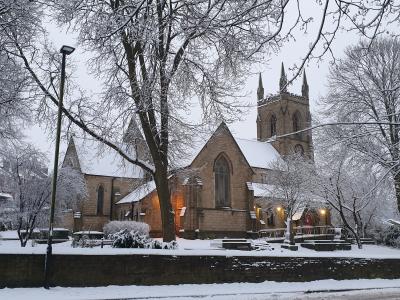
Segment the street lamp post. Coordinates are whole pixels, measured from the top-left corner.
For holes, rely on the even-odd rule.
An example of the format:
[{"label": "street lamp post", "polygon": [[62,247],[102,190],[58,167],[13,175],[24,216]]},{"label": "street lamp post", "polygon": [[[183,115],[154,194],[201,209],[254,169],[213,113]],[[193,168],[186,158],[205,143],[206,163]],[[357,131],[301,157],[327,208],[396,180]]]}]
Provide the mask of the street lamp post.
[{"label": "street lamp post", "polygon": [[54,223],[55,203],[56,197],[57,179],[58,169],[59,149],[60,143],[61,127],[62,111],[64,91],[65,77],[65,72],[66,56],[74,52],[75,49],[72,47],[63,45],[59,52],[63,54],[62,55],[61,77],[59,98],[56,136],[55,153],[54,160],[54,164],[52,182],[52,186],[51,203],[48,235],[47,248],[45,259],[45,274],[44,287],[48,289],[49,287],[49,282],[48,280],[50,268],[52,251],[53,227]]}]

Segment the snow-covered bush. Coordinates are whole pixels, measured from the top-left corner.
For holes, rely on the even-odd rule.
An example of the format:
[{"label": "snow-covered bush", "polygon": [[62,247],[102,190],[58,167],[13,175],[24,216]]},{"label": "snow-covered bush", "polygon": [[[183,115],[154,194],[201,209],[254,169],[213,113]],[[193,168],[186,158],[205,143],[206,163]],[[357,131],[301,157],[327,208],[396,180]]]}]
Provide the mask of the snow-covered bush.
[{"label": "snow-covered bush", "polygon": [[149,236],[150,227],[147,223],[132,221],[112,221],[108,223],[103,227],[103,231],[106,237],[107,236],[112,235],[120,232],[123,230],[127,230],[127,232],[132,232],[130,231],[136,232],[141,235],[148,236]]},{"label": "snow-covered bush", "polygon": [[400,248],[400,227],[398,226],[394,226],[391,225],[387,226],[382,226],[375,228],[373,235],[376,240],[378,244],[382,244],[393,247]]},{"label": "snow-covered bush", "polygon": [[150,241],[146,244],[146,248],[155,249],[171,249],[169,250],[177,249],[178,247],[178,245],[176,241],[167,242],[163,242],[156,240],[150,239]]},{"label": "snow-covered bush", "polygon": [[99,240],[90,239],[88,235],[84,235],[81,237],[75,237],[72,242],[72,247],[75,248],[92,248],[101,244],[101,241]]},{"label": "snow-covered bush", "polygon": [[110,235],[109,237],[113,240],[112,247],[117,248],[137,248],[160,249],[177,249],[178,246],[175,240],[169,243],[161,242],[157,240],[153,240],[146,235],[141,234],[135,231],[128,231],[126,228],[116,233]]},{"label": "snow-covered bush", "polygon": [[140,232],[134,231],[129,231],[126,229],[124,229],[116,233],[110,235],[110,236],[113,241],[112,247],[117,248],[145,248],[145,246],[148,242],[149,238],[145,235],[138,233]]}]

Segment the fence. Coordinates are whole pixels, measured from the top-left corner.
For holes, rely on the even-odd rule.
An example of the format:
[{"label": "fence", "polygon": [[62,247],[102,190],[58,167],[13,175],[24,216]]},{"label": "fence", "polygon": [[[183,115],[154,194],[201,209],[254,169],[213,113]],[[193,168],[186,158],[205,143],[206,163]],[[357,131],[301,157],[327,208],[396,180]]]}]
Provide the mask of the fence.
[{"label": "fence", "polygon": [[[293,229],[295,236],[316,235],[314,236],[321,235],[334,234],[335,232],[334,227],[327,225],[325,226],[298,226],[293,228]],[[259,231],[259,237],[270,238],[282,238],[285,236],[286,228],[275,228],[271,229],[263,229]]]}]

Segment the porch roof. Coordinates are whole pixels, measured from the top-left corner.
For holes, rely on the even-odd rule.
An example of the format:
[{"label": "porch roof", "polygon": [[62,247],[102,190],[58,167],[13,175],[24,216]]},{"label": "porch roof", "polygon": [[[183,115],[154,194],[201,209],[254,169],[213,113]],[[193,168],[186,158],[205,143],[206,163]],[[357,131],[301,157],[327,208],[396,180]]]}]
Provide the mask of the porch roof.
[{"label": "porch roof", "polygon": [[250,182],[246,182],[247,188],[252,191],[254,192],[254,197],[271,198],[275,197],[276,199],[277,195],[273,192],[277,190],[276,189],[275,185],[262,183]]},{"label": "porch roof", "polygon": [[300,220],[304,213],[306,207],[300,207],[302,208],[298,208],[298,209],[294,214],[292,217],[292,220],[295,221]]},{"label": "porch roof", "polygon": [[140,186],[124,197],[119,201],[115,204],[119,204],[132,203],[138,202],[150,194],[154,191],[155,191],[156,187],[154,180],[146,183]]}]

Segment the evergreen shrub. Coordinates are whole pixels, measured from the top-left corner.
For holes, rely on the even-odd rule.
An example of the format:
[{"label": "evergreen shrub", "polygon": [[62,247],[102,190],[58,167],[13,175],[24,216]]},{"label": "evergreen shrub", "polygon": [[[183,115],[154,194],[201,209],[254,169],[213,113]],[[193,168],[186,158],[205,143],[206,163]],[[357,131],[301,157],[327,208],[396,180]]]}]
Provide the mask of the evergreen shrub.
[{"label": "evergreen shrub", "polygon": [[147,235],[140,234],[139,232],[133,231],[128,231],[126,228],[120,231],[109,236],[113,240],[112,247],[117,248],[136,248],[159,249],[177,249],[178,246],[175,240],[169,243],[163,242],[149,238]]}]

